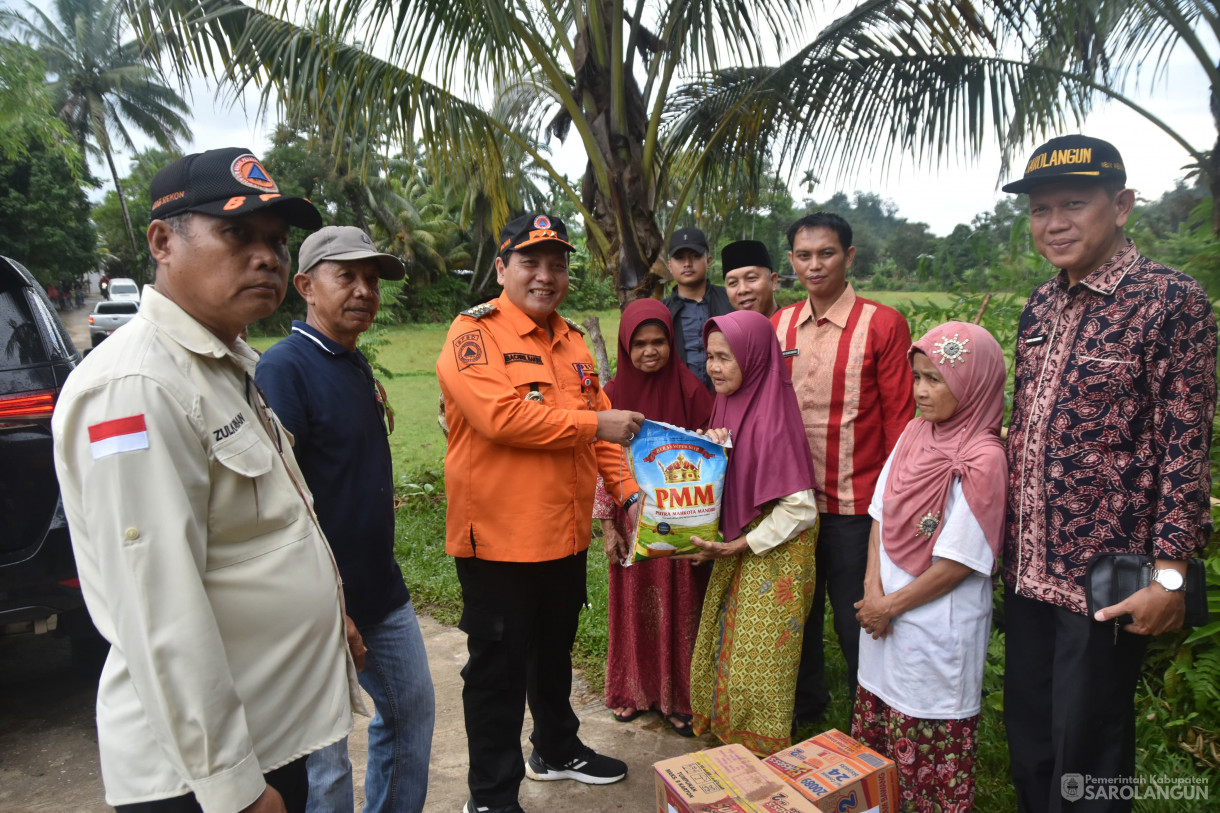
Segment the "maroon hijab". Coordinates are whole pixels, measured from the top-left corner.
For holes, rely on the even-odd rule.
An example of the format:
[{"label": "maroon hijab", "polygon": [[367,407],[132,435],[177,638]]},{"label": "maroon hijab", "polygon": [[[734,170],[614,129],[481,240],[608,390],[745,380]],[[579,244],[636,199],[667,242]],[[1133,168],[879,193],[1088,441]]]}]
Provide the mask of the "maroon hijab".
[{"label": "maroon hijab", "polygon": [[[691,430],[706,428],[712,409],[713,397],[678,358],[674,349],[672,320],[667,307],[656,299],[640,299],[629,304],[623,312],[619,328],[617,373],[603,388],[614,408],[638,411],[651,420],[660,421]],[[666,332],[672,353],[667,364],[655,373],[644,373],[631,364],[630,343],[636,332],[646,324],[657,324]]]},{"label": "maroon hijab", "polygon": [[918,350],[932,361],[959,404],[950,418],[934,424],[917,417],[909,423],[895,448],[883,496],[883,545],[892,562],[916,577],[931,565],[932,552],[942,526],[944,509],[953,478],[960,478],[966,501],[998,558],[1003,538],[1008,470],[1005,450],[999,436],[1004,410],[1005,363],[1001,346],[986,329],[970,323],[950,322],[929,331],[908,350],[908,362]]},{"label": "maroon hijab", "polygon": [[710,333],[718,330],[723,333],[742,371],[742,383],[737,391],[728,396],[716,395],[710,423],[711,428],[731,429],[733,447],[729,456],[721,518],[721,529],[726,541],[736,539],[768,502],[813,488],[815,483],[813,465],[803,422],[793,386],[774,330],[769,319],[754,311],[739,311],[708,320],[703,331],[705,347]]}]

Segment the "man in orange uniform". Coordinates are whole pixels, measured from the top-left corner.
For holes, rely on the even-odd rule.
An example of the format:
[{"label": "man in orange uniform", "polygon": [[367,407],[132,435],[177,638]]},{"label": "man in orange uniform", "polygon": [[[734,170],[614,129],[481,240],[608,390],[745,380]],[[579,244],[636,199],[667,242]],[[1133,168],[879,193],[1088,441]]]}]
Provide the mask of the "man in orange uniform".
[{"label": "man in orange uniform", "polygon": [[[446,549],[454,558],[465,604],[459,627],[468,635],[469,660],[462,671],[464,708],[470,760],[468,813],[523,813],[517,798],[522,775],[538,780],[573,779],[589,784],[608,784],[626,777],[625,762],[595,753],[578,738],[579,721],[570,705],[571,658],[579,611],[586,600],[585,576],[596,476],[600,471],[609,493],[628,510],[631,522],[638,516],[638,487],[625,467],[618,444],[627,445],[640,429],[642,414],[611,409],[579,328],[555,312],[567,294],[569,241],[563,222],[543,214],[528,214],[512,221],[502,230],[500,253],[495,262],[502,296],[463,312],[452,324],[437,366],[450,433],[445,465],[447,498]],[[534,723],[532,755],[524,766],[519,742],[527,697]]]}]

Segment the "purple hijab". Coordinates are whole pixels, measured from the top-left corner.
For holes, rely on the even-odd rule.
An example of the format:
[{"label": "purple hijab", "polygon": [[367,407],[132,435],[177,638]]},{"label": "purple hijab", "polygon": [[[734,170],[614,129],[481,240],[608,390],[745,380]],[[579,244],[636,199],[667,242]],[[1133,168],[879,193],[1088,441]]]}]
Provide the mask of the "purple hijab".
[{"label": "purple hijab", "polygon": [[731,429],[733,446],[728,463],[721,518],[721,530],[726,540],[736,539],[768,502],[813,488],[815,484],[813,465],[803,422],[791,379],[782,358],[782,352],[770,320],[754,311],[738,311],[708,320],[703,331],[705,347],[710,333],[718,330],[723,333],[742,373],[742,384],[736,392],[727,396],[716,394],[709,427]]}]

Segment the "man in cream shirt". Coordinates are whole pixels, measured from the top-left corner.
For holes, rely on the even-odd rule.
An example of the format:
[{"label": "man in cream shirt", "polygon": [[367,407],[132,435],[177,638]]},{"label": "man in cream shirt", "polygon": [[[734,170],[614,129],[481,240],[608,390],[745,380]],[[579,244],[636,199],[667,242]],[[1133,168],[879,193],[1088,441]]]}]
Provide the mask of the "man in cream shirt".
[{"label": "man in cream shirt", "polygon": [[[190,155],[162,169],[151,183],[152,219],[147,238],[156,267],[156,285],[145,288],[140,314],[91,354],[70,376],[54,414],[55,460],[83,590],[92,619],[112,647],[99,684],[97,716],[105,799],[120,811],[287,811],[303,809],[306,793],[304,756],[348,734],[352,708],[362,709],[345,631],[339,578],[285,433],[252,382],[257,355],[238,337],[247,324],[272,313],[284,297],[290,262],[287,246],[289,225],[317,229],[322,218],[307,200],[283,197],[260,162],[245,150],[223,149]],[[357,636],[350,638],[353,654],[363,652]]]}]

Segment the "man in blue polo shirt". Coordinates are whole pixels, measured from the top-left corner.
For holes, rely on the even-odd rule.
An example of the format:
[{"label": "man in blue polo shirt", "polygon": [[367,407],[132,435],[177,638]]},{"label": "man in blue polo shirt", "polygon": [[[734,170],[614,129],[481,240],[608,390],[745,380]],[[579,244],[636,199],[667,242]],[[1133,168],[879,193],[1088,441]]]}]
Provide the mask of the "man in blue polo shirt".
[{"label": "man in blue polo shirt", "polygon": [[[294,284],[307,304],[306,321],[294,321],[291,334],[268,350],[257,365],[256,380],[276,414],[295,439],[294,450],[342,577],[347,614],[355,624],[368,650],[359,681],[372,698],[377,712],[369,727],[368,764],[365,783],[366,811],[420,812],[424,805],[435,710],[434,695],[423,642],[410,597],[394,555],[393,475],[388,436],[393,427],[392,412],[365,356],[356,348],[357,337],[371,326],[380,304],[379,279],[402,279],[406,271],[398,258],[376,251],[369,237],[357,227],[331,227],[314,232],[301,246]],[[353,786],[345,739],[309,756],[309,811],[353,810]]]}]

